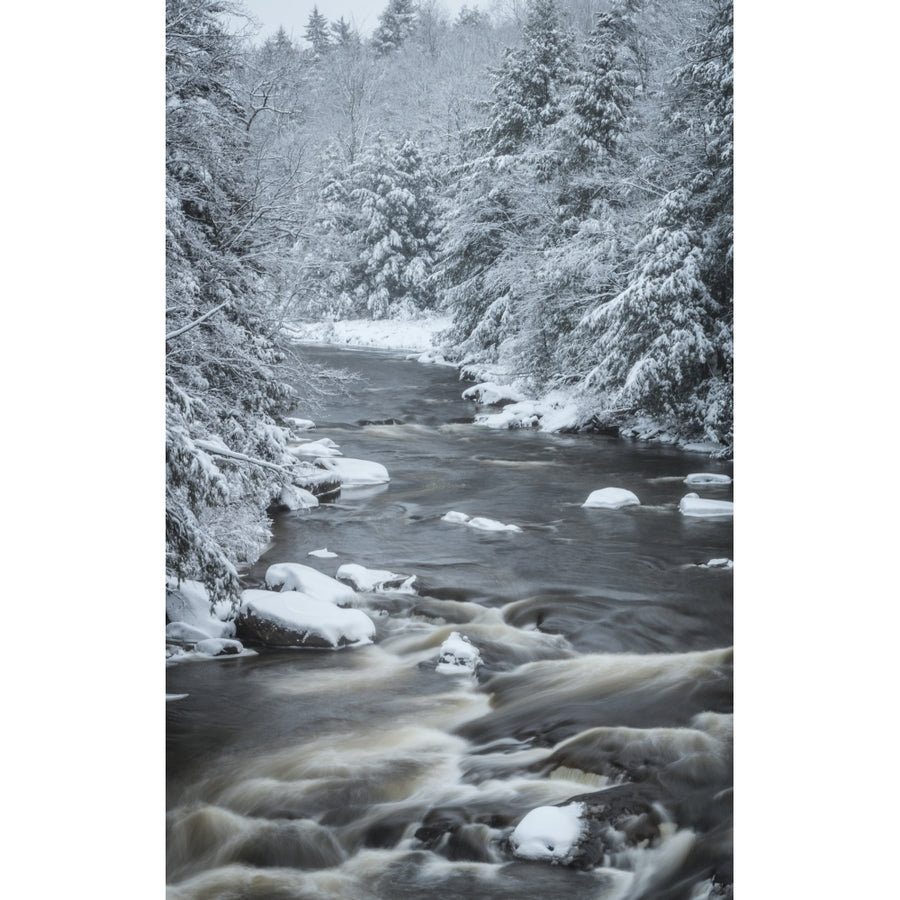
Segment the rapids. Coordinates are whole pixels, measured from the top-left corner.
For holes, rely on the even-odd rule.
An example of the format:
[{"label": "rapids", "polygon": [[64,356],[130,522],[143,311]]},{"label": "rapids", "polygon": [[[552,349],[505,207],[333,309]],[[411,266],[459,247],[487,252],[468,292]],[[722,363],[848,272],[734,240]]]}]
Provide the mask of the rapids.
[{"label": "rapids", "polygon": [[[333,576],[344,563],[416,576],[416,592],[359,593],[355,601],[377,624],[374,645],[334,652],[261,650],[258,656],[169,665],[166,692],[188,696],[167,704],[167,881],[170,900],[213,898],[392,900],[396,898],[567,898],[689,900],[732,895],[732,569],[702,567],[709,559],[732,558],[732,521],[681,516],[677,503],[691,489],[710,499],[733,500],[732,484],[687,487],[682,481],[690,472],[732,473],[730,464],[671,448],[601,436],[489,430],[470,424],[473,410],[453,369],[408,362],[402,354],[309,347],[306,358],[357,374],[331,403],[309,438],[332,438],[346,456],[376,461],[389,470],[390,484],[344,490],[332,504],[275,516],[273,544],[246,576],[247,587],[262,587],[267,566],[296,561]],[[508,842],[513,829],[534,807],[564,805],[577,797],[589,811],[585,842],[572,866],[517,859]],[[478,648],[482,661],[474,675],[436,672],[441,645],[457,631]],[[642,504],[617,510],[581,508],[591,491],[608,486],[634,491]],[[451,510],[519,525],[521,532],[486,532],[441,520]],[[307,555],[326,546],[336,558]]]}]

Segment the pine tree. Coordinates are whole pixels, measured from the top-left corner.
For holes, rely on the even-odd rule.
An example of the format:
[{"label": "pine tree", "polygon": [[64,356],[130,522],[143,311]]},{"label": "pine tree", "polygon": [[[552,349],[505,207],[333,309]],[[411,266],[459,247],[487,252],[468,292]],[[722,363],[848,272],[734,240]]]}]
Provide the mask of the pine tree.
[{"label": "pine tree", "polygon": [[434,296],[430,279],[433,262],[435,216],[433,190],[420,151],[412,141],[406,140],[391,151],[378,148],[365,160],[363,184],[353,192],[353,199],[361,209],[364,222],[362,260],[364,264],[364,278],[356,293],[365,296],[367,307],[374,318],[386,317],[392,310],[421,309],[433,306]]},{"label": "pine tree", "polygon": [[487,136],[489,146],[498,155],[512,154],[522,150],[524,143],[561,117],[560,84],[572,61],[572,38],[562,27],[556,0],[528,0],[526,21],[523,31],[523,46],[506,51],[502,65],[496,70]]},{"label": "pine tree", "polygon": [[334,39],[335,44],[340,47],[346,47],[359,42],[359,36],[352,28],[350,24],[341,16],[339,20],[331,23],[329,27]]},{"label": "pine tree", "polygon": [[166,575],[203,581],[213,600],[237,598],[239,587],[236,563],[253,560],[269,534],[264,510],[286,479],[283,435],[275,421],[293,395],[276,373],[283,356],[271,336],[273,329],[256,252],[260,235],[252,185],[245,176],[248,148],[246,113],[237,100],[232,78],[238,49],[219,18],[232,7],[216,0],[167,0],[166,63]]},{"label": "pine tree", "polygon": [[398,50],[415,31],[417,10],[414,0],[389,0],[388,5],[379,17],[379,25],[372,36],[372,44],[379,55],[388,55]]},{"label": "pine tree", "polygon": [[304,38],[311,44],[313,55],[320,56],[326,52],[331,45],[331,37],[327,20],[324,16],[319,13],[318,9],[315,5],[309,15],[307,24],[304,31]]}]

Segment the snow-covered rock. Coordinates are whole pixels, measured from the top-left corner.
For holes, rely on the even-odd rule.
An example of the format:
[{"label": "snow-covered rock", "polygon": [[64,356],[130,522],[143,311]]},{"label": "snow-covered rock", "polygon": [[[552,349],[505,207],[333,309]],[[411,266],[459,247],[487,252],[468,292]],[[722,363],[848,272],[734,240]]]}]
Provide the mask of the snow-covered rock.
[{"label": "snow-covered rock", "polygon": [[232,639],[210,638],[209,639],[198,641],[194,648],[197,653],[207,656],[215,657],[215,656],[238,655],[242,654],[244,650],[243,644],[240,641]]},{"label": "snow-covered rock", "polygon": [[628,506],[640,505],[640,500],[634,493],[625,489],[613,487],[607,487],[592,492],[582,506],[588,508],[600,508],[617,509]]},{"label": "snow-covered rock", "polygon": [[421,364],[437,365],[441,366],[454,367],[457,365],[450,361],[438,350],[429,350],[420,354],[407,357],[413,359]]},{"label": "snow-covered rock", "polygon": [[723,474],[711,473],[693,473],[688,475],[684,480],[684,484],[691,486],[716,485],[726,485],[732,483],[732,477]]},{"label": "snow-covered rock", "polygon": [[455,511],[450,511],[443,516],[441,520],[454,524],[464,524],[478,530],[497,532],[508,532],[521,533],[522,529],[518,526],[514,524],[505,524],[499,521],[483,517],[471,517],[463,513]]},{"label": "snow-covered rock", "polygon": [[357,564],[346,564],[339,567],[336,576],[338,580],[351,583],[357,591],[371,592],[393,590],[398,590],[413,593],[412,584],[415,580],[415,575],[410,576],[394,573],[387,570],[369,569]]},{"label": "snow-covered rock", "polygon": [[710,560],[701,567],[707,568],[724,569],[732,569],[734,565],[733,561],[728,558],[716,558]]},{"label": "snow-covered rock", "polygon": [[679,504],[679,510],[685,516],[709,518],[733,516],[734,508],[733,502],[729,501],[710,499],[702,499],[695,493],[689,493],[684,496]]},{"label": "snow-covered rock", "polygon": [[199,627],[183,622],[170,622],[166,627],[166,639],[180,644],[193,645],[202,641],[211,639],[211,635],[206,631]]},{"label": "snow-covered rock", "polygon": [[529,812],[516,827],[510,838],[510,845],[515,856],[526,859],[545,860],[565,864],[571,861],[578,844],[587,831],[586,823],[583,817],[584,811],[584,803],[576,802],[563,807],[539,807]]},{"label": "snow-covered rock", "polygon": [[306,555],[320,558],[336,558],[338,554],[328,550],[327,548],[322,548],[320,549],[311,551]]},{"label": "snow-covered rock", "polygon": [[232,637],[235,633],[235,624],[231,620],[232,614],[231,605],[224,601],[218,603],[211,609],[209,596],[205,587],[200,582],[184,580],[179,584],[173,579],[167,583],[166,596],[166,614],[170,623],[183,623],[196,628],[203,632],[205,637]]},{"label": "snow-covered rock", "polygon": [[535,401],[527,400],[506,405],[499,413],[489,415],[483,414],[475,416],[474,424],[496,429],[520,429],[537,427],[540,423],[542,411],[539,405]]},{"label": "snow-covered rock", "polygon": [[311,420],[302,418],[286,417],[285,421],[294,431],[305,431],[315,429],[315,423]]},{"label": "snow-covered rock", "polygon": [[462,394],[463,399],[471,400],[481,406],[493,406],[510,403],[516,403],[527,399],[524,394],[508,385],[501,385],[488,381],[473,386],[465,390]]},{"label": "snow-covered rock", "polygon": [[384,484],[390,481],[388,470],[382,465],[376,462],[351,458],[329,458],[317,458],[315,462],[335,475],[342,483],[342,487],[362,486]]},{"label": "snow-covered rock", "polygon": [[375,633],[374,622],[360,609],[339,607],[326,600],[319,599],[297,591],[278,592],[259,590],[246,590],[242,594],[238,625],[240,635],[268,646],[336,649],[346,646],[358,646],[371,643]]},{"label": "snow-covered rock", "polygon": [[354,601],[355,593],[351,588],[309,566],[296,563],[272,564],[266,571],[265,580],[268,588],[278,588],[283,592],[297,591],[333,604],[348,604]]},{"label": "snow-covered rock", "polygon": [[296,485],[284,485],[276,501],[276,505],[291,510],[313,508],[318,506],[319,502],[315,495],[309,491]]},{"label": "snow-covered rock", "polygon": [[443,674],[472,674],[481,663],[480,651],[468,638],[458,632],[452,632],[449,638],[442,643],[436,671]]},{"label": "snow-covered rock", "polygon": [[289,452],[296,457],[312,458],[325,457],[334,457],[342,455],[338,445],[330,439],[323,438],[319,440],[306,442],[289,448]]}]

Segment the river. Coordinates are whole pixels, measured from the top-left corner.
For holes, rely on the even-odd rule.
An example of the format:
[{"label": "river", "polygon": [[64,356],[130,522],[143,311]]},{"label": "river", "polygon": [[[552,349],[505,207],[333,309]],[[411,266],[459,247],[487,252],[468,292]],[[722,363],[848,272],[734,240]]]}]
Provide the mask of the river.
[{"label": "river", "polygon": [[[417,364],[396,353],[308,347],[305,357],[356,375],[318,418],[316,436],[334,439],[345,455],[380,462],[390,471],[390,485],[352,489],[314,510],[278,514],[272,545],[247,576],[248,586],[260,586],[269,564],[299,562],[331,575],[345,562],[417,576],[417,593],[360,594],[359,601],[377,626],[374,644],[340,651],[261,651],[257,656],[170,665],[166,692],[189,695],[167,705],[167,880],[171,900],[210,898],[392,900],[396,898],[572,898],[677,900],[732,896],[732,569],[705,567],[708,561],[732,557],[732,521],[686,518],[677,510],[688,472],[731,473],[731,464],[674,448],[604,436],[492,430],[470,424],[473,411],[453,368]],[[576,797],[590,809],[591,837],[573,866],[515,858],[508,840],[513,828],[535,807],[564,804]],[[442,643],[455,631],[466,636],[482,653],[476,676],[442,675],[435,666]],[[642,505],[616,510],[582,508],[589,492],[608,485],[633,490]],[[487,532],[441,520],[451,510],[519,525],[521,532]],[[732,500],[732,485],[698,489],[702,497]],[[307,554],[325,546],[338,557],[322,560]]]}]

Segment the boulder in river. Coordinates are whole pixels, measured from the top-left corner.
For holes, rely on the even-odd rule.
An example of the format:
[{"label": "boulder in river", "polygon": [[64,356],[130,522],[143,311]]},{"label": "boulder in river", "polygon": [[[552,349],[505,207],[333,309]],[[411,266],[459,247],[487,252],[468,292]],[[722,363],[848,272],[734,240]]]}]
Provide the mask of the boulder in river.
[{"label": "boulder in river", "polygon": [[632,492],[623,488],[607,487],[592,492],[582,506],[586,508],[600,508],[617,509],[628,506],[640,505],[640,499]]},{"label": "boulder in river", "polygon": [[[235,625],[231,619],[232,613],[230,603],[220,602],[211,607],[209,595],[204,585],[197,581],[184,580],[179,583],[174,579],[169,579],[166,590],[166,616],[169,623],[182,623],[202,632],[202,637],[226,638],[235,635]],[[184,641],[193,639],[175,638]]]},{"label": "boulder in river", "polygon": [[358,646],[371,643],[375,633],[375,626],[371,619],[359,609],[339,607],[326,600],[318,599],[298,591],[277,592],[251,589],[243,592],[241,606],[237,622],[238,634],[244,639],[272,647],[299,647],[325,649],[336,649],[347,646]]},{"label": "boulder in river", "polygon": [[297,563],[280,563],[269,566],[264,577],[268,588],[284,591],[298,591],[320,600],[336,604],[352,604],[355,599],[355,592],[346,585],[312,567]]},{"label": "boulder in river", "polygon": [[388,470],[382,465],[373,461],[342,457],[322,457],[315,460],[316,465],[328,471],[339,480],[344,488],[358,486],[365,486],[385,484],[390,481]]},{"label": "boulder in river", "polygon": [[690,517],[713,518],[734,516],[734,504],[730,501],[700,498],[696,493],[687,493],[679,503],[679,509],[682,514]]},{"label": "boulder in river", "polygon": [[339,581],[350,583],[356,591],[371,592],[380,592],[392,590],[398,590],[413,593],[412,583],[416,580],[416,575],[409,575],[399,574],[386,570],[369,569],[357,564],[346,564],[339,567],[336,576]]},{"label": "boulder in river", "polygon": [[732,483],[732,478],[726,475],[717,473],[691,473],[684,480],[685,485],[696,486],[727,485]]}]

